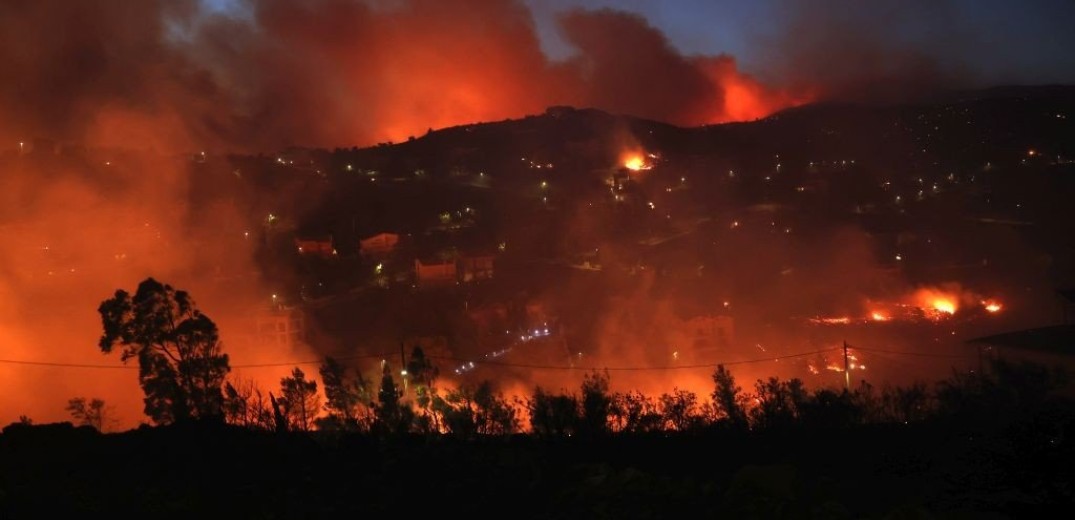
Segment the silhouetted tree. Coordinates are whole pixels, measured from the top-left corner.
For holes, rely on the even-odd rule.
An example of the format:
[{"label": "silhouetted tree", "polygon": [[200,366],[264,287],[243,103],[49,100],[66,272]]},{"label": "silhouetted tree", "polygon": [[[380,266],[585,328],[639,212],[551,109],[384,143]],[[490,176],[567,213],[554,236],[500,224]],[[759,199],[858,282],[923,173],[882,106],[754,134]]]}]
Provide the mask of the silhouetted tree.
[{"label": "silhouetted tree", "polygon": [[1000,419],[1011,421],[1034,414],[1048,399],[1049,395],[1066,383],[1068,375],[1061,369],[1027,362],[1016,363],[1001,359],[992,361],[987,373],[964,373],[956,372],[948,379],[938,383],[935,392],[938,413],[965,427],[995,423]]},{"label": "silhouetted tree", "polygon": [[226,381],[224,389],[224,411],[226,423],[256,429],[272,430],[274,426],[273,412],[269,403],[262,392],[253,380],[241,380],[234,383]]},{"label": "silhouetted tree", "polygon": [[443,397],[434,394],[432,407],[441,417],[444,430],[451,435],[464,438],[471,438],[477,435],[509,435],[519,430],[519,422],[516,408],[496,391],[492,383],[487,380],[482,382],[475,388],[465,384],[451,390]]},{"label": "silhouetted tree", "polygon": [[660,412],[653,400],[638,391],[613,394],[610,420],[612,429],[617,432],[636,433],[659,431],[661,427],[662,417]]},{"label": "silhouetted tree", "polygon": [[326,398],[325,409],[328,415],[317,420],[318,428],[324,430],[358,431],[367,430],[372,422],[372,399],[369,383],[359,372],[349,370],[333,358],[327,356],[319,369]]},{"label": "silhouetted tree", "polygon": [[423,421],[427,426],[421,429],[435,431],[439,429],[436,411],[431,408],[432,401],[436,391],[434,385],[439,373],[438,368],[431,363],[420,346],[415,346],[406,367],[407,374],[411,381],[415,397],[415,403],[421,411]]},{"label": "silhouetted tree", "polygon": [[700,429],[704,425],[705,419],[697,398],[697,394],[685,390],[676,389],[670,394],[662,394],[659,399],[659,408],[664,428],[682,432]]},{"label": "silhouetted tree", "polygon": [[69,412],[77,425],[84,426],[89,426],[99,431],[104,432],[114,421],[109,415],[109,410],[104,401],[100,399],[96,398],[87,401],[87,399],[82,397],[77,397],[69,400],[65,410]]},{"label": "silhouetted tree", "polygon": [[383,367],[381,384],[378,393],[378,404],[375,409],[374,429],[383,434],[397,434],[409,432],[413,419],[413,411],[402,402],[402,391],[397,387],[392,375],[389,363],[385,363]]},{"label": "silhouetted tree", "polygon": [[319,412],[321,404],[320,396],[317,391],[317,380],[307,380],[302,370],[298,367],[294,368],[290,377],[281,378],[281,396],[280,400],[291,430],[308,431],[312,428],[315,419]]},{"label": "silhouetted tree", "polygon": [[775,377],[771,377],[767,380],[758,380],[755,386],[757,403],[756,407],[752,409],[750,414],[755,426],[762,429],[777,428],[785,428],[794,424],[799,417],[801,405],[806,401],[806,393],[800,379],[794,379],[784,382]]},{"label": "silhouetted tree", "polygon": [[289,426],[285,408],[283,403],[270,392],[269,395],[273,416],[274,430],[278,433],[284,433],[289,430]]},{"label": "silhouetted tree", "polygon": [[838,429],[851,427],[863,421],[863,410],[855,403],[853,394],[843,389],[837,390],[823,388],[815,390],[807,399],[796,404],[799,419],[804,426],[816,428],[825,428]]},{"label": "silhouetted tree", "polygon": [[583,435],[596,436],[604,435],[610,432],[609,420],[612,410],[612,398],[609,392],[609,377],[607,373],[602,374],[595,371],[590,374],[585,375],[581,386],[582,400],[581,420],[579,426],[579,433]]},{"label": "silhouetted tree", "polygon": [[879,416],[876,420],[887,422],[904,423],[916,422],[925,419],[932,410],[931,397],[926,385],[922,382],[917,382],[908,387],[885,387],[881,392]]},{"label": "silhouetted tree", "polygon": [[736,386],[734,378],[730,372],[725,369],[723,365],[718,365],[716,370],[712,376],[715,384],[715,389],[712,395],[715,410],[720,419],[726,420],[728,425],[735,429],[746,429],[748,425],[745,403],[747,398],[741,394],[741,388]]},{"label": "silhouetted tree", "polygon": [[525,401],[530,417],[531,430],[535,435],[545,437],[556,437],[571,436],[577,432],[580,419],[578,412],[579,406],[578,400],[574,396],[562,394],[550,394],[538,386],[531,397]]},{"label": "silhouetted tree", "polygon": [[227,355],[222,353],[217,327],[213,321],[199,311],[187,292],[174,289],[149,277],[140,283],[134,296],[121,289],[99,306],[104,332],[98,343],[102,351],[109,354],[116,346],[122,347],[121,359],[125,362],[131,358],[137,358],[139,363],[139,381],[145,394],[145,413],[158,425],[195,419],[222,419],[223,394],[222,387],[229,368]]},{"label": "silhouetted tree", "polygon": [[516,408],[505,399],[501,393],[497,392],[492,382],[485,380],[479,385],[474,394],[474,402],[477,408],[477,427],[478,433],[488,435],[509,435],[519,430],[519,422]]},{"label": "silhouetted tree", "polygon": [[473,392],[468,386],[464,385],[457,388],[450,390],[443,397],[439,394],[432,397],[431,409],[441,418],[441,425],[446,433],[461,438],[471,438],[475,436],[478,430],[476,413],[473,401]]}]

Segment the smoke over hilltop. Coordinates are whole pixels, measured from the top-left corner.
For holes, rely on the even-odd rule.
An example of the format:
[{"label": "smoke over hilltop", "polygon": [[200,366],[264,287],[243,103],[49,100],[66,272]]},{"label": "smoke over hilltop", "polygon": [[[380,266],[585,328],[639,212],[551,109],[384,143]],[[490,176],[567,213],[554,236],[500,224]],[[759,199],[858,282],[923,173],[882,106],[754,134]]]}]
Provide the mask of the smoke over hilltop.
[{"label": "smoke over hilltop", "polygon": [[[560,62],[544,55],[530,10],[521,2],[510,0],[408,0],[399,2],[246,0],[233,11],[208,10],[196,0],[131,2],[42,0],[5,2],[0,8],[0,64],[9,80],[0,85],[0,140],[10,143],[41,136],[96,145],[119,145],[162,150],[232,149],[267,150],[290,144],[318,146],[361,145],[419,135],[429,128],[518,117],[558,104],[590,106],[688,126],[761,117],[779,109],[894,75],[932,69],[928,57],[907,58],[901,48],[871,43],[862,31],[842,39],[832,36],[810,36],[808,16],[793,15],[787,39],[773,42],[774,54],[794,60],[794,66],[774,67],[766,84],[740,71],[732,55],[686,56],[672,46],[664,34],[637,15],[611,10],[561,12],[558,26],[575,53]],[[833,45],[853,41],[859,59],[841,60]],[[826,35],[852,24],[826,24]],[[829,64],[818,69],[819,55]]]}]

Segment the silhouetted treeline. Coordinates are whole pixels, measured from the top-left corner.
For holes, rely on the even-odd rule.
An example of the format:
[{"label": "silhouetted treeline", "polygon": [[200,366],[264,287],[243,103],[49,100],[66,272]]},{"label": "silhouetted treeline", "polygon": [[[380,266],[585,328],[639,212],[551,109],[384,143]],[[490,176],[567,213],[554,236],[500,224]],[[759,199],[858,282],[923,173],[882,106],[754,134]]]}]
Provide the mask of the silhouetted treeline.
[{"label": "silhouetted treeline", "polygon": [[[12,423],[0,435],[0,518],[32,518],[67,513],[149,516],[211,515],[262,518],[399,515],[507,516],[515,518],[665,518],[686,517],[777,518],[1040,518],[1075,500],[1072,433],[1075,411],[1072,401],[1055,393],[1061,381],[1052,370],[998,361],[986,374],[958,374],[936,385],[875,389],[863,383],[853,390],[807,390],[799,381],[763,380],[744,392],[724,368],[717,369],[712,397],[677,391],[656,397],[610,391],[606,374],[588,374],[577,395],[536,390],[527,400],[507,401],[489,385],[433,393],[428,406],[403,406],[403,392],[387,366],[378,388],[327,361],[321,371],[329,414],[318,418],[317,429],[305,432],[292,395],[273,396],[277,410],[246,389],[232,388],[257,410],[228,417],[239,426],[213,421],[180,422],[103,435],[90,425]],[[311,379],[293,372],[281,385],[308,397]]]},{"label": "silhouetted treeline", "polygon": [[[716,431],[748,432],[850,429],[872,425],[904,425],[927,421],[944,423],[964,428],[976,428],[1019,420],[1058,399],[1068,379],[1063,372],[1037,365],[994,360],[985,372],[953,372],[951,377],[929,386],[925,383],[877,388],[863,380],[852,389],[807,388],[800,379],[781,380],[775,377],[757,381],[749,390],[738,385],[731,371],[719,365],[712,375],[714,389],[707,396],[680,389],[653,397],[637,391],[611,391],[609,373],[594,372],[586,374],[577,394],[536,387],[529,396],[507,398],[489,381],[450,388],[438,387],[438,371],[418,347],[413,350],[404,379],[397,380],[389,363],[384,363],[378,385],[330,357],[319,367],[326,401],[320,414],[316,380],[305,380],[301,369],[281,382],[280,412],[285,421],[273,421],[272,406],[253,385],[225,386],[227,423],[255,429],[367,434],[376,436],[427,435],[466,438],[528,434],[540,438],[598,438],[633,434],[692,435]],[[295,395],[304,384],[304,398]]]}]

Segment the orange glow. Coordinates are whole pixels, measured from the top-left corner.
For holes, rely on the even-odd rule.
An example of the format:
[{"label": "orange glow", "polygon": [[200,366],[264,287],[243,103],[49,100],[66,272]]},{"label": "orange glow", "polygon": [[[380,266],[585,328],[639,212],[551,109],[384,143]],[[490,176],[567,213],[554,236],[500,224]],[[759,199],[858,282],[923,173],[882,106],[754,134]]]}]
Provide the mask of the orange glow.
[{"label": "orange glow", "polygon": [[645,157],[641,154],[630,154],[624,159],[623,164],[626,169],[633,171],[649,170],[653,166],[646,162]]},{"label": "orange glow", "polygon": [[956,304],[952,300],[944,298],[938,298],[932,302],[932,306],[935,311],[942,313],[951,315],[955,313],[956,309]]},{"label": "orange glow", "polygon": [[[525,2],[398,1],[392,9],[376,9],[368,2],[321,2],[299,8],[290,2],[256,2],[256,17],[223,19],[212,14],[213,23],[195,24],[184,39],[172,38],[173,12],[153,2],[130,9],[125,4],[89,9],[71,16],[66,1],[41,0],[26,9],[28,19],[56,21],[56,29],[33,34],[64,33],[74,41],[101,41],[101,45],[89,50],[48,40],[20,42],[36,53],[17,52],[16,45],[0,50],[2,69],[18,71],[24,85],[46,85],[66,73],[70,63],[107,58],[108,64],[84,83],[95,88],[0,89],[0,112],[4,113],[0,142],[25,143],[25,131],[94,146],[142,147],[181,153],[212,142],[223,148],[261,151],[299,140],[318,146],[359,145],[404,141],[433,129],[535,115],[554,105],[589,107],[686,126],[750,120],[817,99],[818,86],[771,86],[739,70],[735,58],[727,55],[686,56],[668,45],[665,35],[641,17],[608,10],[571,10],[558,20],[563,37],[577,53],[565,62],[544,54],[533,17]],[[0,20],[4,33],[22,34],[17,22]],[[289,49],[282,60],[277,49]],[[108,49],[108,57],[93,54]]]},{"label": "orange glow", "polygon": [[926,287],[918,289],[912,296],[909,303],[919,308],[930,320],[938,320],[950,317],[957,312],[962,294],[965,299],[965,293],[956,284],[948,284],[944,288]]},{"label": "orange glow", "polygon": [[709,105],[707,111],[699,120],[697,124],[756,120],[783,109],[804,104],[817,99],[817,94],[810,88],[793,90],[773,88],[763,84],[752,77],[739,71],[734,57],[728,56],[700,60],[700,65],[716,91],[713,98],[718,103]]},{"label": "orange glow", "polygon": [[[63,167],[49,176],[29,159],[6,162],[9,190],[0,196],[0,204],[17,209],[3,221],[5,241],[0,245],[0,263],[7,267],[0,275],[0,358],[91,366],[121,366],[118,356],[103,356],[95,344],[102,331],[97,306],[120,288],[130,291],[148,275],[190,292],[199,307],[219,325],[222,341],[233,366],[276,362],[307,354],[301,345],[292,350],[256,339],[255,319],[260,309],[260,298],[269,292],[259,281],[239,275],[253,271],[253,247],[245,234],[252,218],[229,205],[192,205],[184,198],[192,164],[150,153],[128,154],[121,158],[94,155],[85,163],[54,158]],[[76,396],[103,399],[113,413],[117,429],[132,428],[145,419],[136,359],[129,362],[126,369],[100,369],[59,366],[0,364],[0,427],[25,414],[38,423],[69,420],[63,403]],[[256,380],[263,391],[274,389],[287,368],[274,367],[262,369],[235,369],[233,375]],[[119,194],[98,173],[107,161],[109,179],[122,179],[127,189]],[[191,212],[213,216],[197,223],[185,219]],[[31,204],[25,198],[26,192],[38,193],[39,200]],[[156,172],[152,179],[141,174],[146,170]]]},{"label": "orange glow", "polygon": [[963,288],[957,283],[950,282],[937,286],[921,287],[898,299],[889,302],[867,299],[862,306],[867,309],[867,316],[874,321],[898,321],[927,319],[935,322],[954,316],[961,308],[976,308],[980,307],[990,314],[1001,312],[1005,306],[995,298],[985,298],[971,290]]}]

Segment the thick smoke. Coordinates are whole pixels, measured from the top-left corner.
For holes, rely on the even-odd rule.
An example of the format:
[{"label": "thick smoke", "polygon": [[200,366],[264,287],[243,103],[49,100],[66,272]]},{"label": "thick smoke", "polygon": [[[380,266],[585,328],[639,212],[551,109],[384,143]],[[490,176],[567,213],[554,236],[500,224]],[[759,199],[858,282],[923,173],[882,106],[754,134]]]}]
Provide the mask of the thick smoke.
[{"label": "thick smoke", "polygon": [[973,71],[955,56],[968,53],[975,48],[975,36],[960,20],[952,1],[871,2],[867,3],[839,0],[821,1],[796,1],[785,4],[783,13],[775,20],[776,32],[760,39],[759,46],[766,59],[763,73],[779,79],[788,88],[809,90],[822,99],[887,102],[908,100],[935,92],[938,88],[959,88],[975,82]]},{"label": "thick smoke", "polygon": [[[25,413],[38,422],[63,419],[66,400],[77,396],[103,398],[113,409],[120,428],[136,425],[143,415],[136,370],[92,368],[101,365],[119,366],[118,355],[104,356],[96,345],[102,326],[96,307],[120,288],[132,292],[140,281],[150,276],[191,293],[200,308],[220,325],[225,348],[236,365],[305,357],[302,352],[290,352],[254,341],[253,319],[268,307],[268,288],[262,288],[252,257],[258,230],[243,207],[228,199],[193,201],[192,169],[200,165],[187,157],[113,151],[66,149],[60,154],[45,141],[36,141],[32,151],[0,157],[0,208],[0,230],[5,238],[0,246],[0,360],[0,422],[5,424]],[[272,374],[264,376],[263,385],[273,385]],[[47,363],[16,365],[9,360]],[[49,362],[77,366],[48,366]]]},{"label": "thick smoke", "polygon": [[407,0],[394,2],[349,0],[244,0],[228,11],[208,10],[203,2],[88,0],[83,2],[11,0],[0,5],[0,64],[9,80],[0,85],[0,140],[10,144],[35,137],[169,150],[272,150],[285,145],[347,146],[405,139],[431,128],[524,116],[558,104],[588,106],[685,125],[752,119],[817,98],[905,97],[940,86],[962,86],[974,80],[970,69],[952,58],[938,58],[935,49],[948,49],[949,57],[970,52],[981,38],[948,2],[798,2],[784,5],[758,39],[756,55],[765,57],[756,68],[763,82],[740,71],[732,55],[683,55],[663,34],[638,15],[609,10],[571,10],[558,16],[558,28],[573,51],[563,62],[548,58],[542,51],[531,11],[518,0]]},{"label": "thick smoke", "polygon": [[203,10],[198,2],[124,2],[101,0],[76,3],[47,0],[39,2],[6,2],[0,9],[0,64],[12,80],[0,85],[0,109],[5,115],[0,136],[8,144],[35,137],[162,150],[271,150],[289,144],[336,146],[401,140],[431,128],[523,116],[557,104],[590,106],[686,125],[759,117],[804,99],[770,88],[738,72],[731,56],[683,56],[660,32],[638,16],[614,11],[571,11],[560,16],[560,29],[576,51],[566,62],[551,61],[542,52],[531,14],[522,3],[509,0],[458,1],[426,0],[387,3],[323,0],[297,3],[277,0],[251,0],[234,14]]}]

